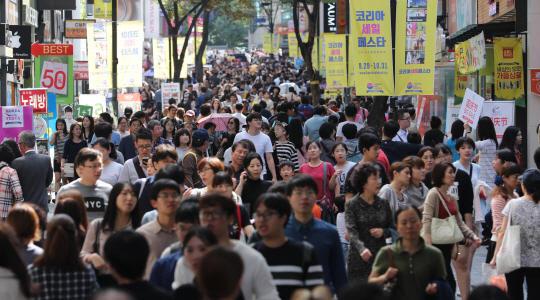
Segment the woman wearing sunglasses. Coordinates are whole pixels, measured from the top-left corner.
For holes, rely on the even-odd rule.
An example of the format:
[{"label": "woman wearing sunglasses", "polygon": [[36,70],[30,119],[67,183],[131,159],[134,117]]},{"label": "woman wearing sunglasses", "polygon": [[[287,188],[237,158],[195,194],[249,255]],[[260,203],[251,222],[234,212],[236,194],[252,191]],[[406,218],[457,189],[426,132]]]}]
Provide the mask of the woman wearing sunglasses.
[{"label": "woman wearing sunglasses", "polygon": [[227,125],[228,131],[223,133],[223,135],[220,141],[220,144],[225,150],[231,147],[234,141],[236,134],[239,133],[240,129],[240,124],[239,119],[235,118],[230,118],[228,121]]}]

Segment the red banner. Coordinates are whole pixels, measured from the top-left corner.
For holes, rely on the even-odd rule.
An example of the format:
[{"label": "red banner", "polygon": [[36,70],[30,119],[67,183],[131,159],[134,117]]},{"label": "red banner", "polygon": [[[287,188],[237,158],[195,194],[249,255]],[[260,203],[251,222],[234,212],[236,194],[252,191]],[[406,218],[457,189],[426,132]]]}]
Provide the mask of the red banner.
[{"label": "red banner", "polygon": [[89,72],[88,61],[77,61],[72,63],[74,68],[73,71],[73,79],[78,80],[89,80]]},{"label": "red banner", "polygon": [[47,89],[41,88],[37,89],[20,89],[20,104],[24,106],[28,105],[33,107],[33,113],[38,114],[47,114],[48,111],[47,106]]}]

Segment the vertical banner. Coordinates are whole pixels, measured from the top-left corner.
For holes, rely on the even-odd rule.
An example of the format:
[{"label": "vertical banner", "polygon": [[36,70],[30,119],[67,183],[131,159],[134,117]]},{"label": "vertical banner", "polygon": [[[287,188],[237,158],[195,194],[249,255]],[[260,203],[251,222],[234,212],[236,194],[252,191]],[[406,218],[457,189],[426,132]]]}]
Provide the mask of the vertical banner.
[{"label": "vertical banner", "polygon": [[277,53],[279,51],[279,47],[280,35],[278,33],[274,33],[273,35],[272,42],[272,53]]},{"label": "vertical banner", "polygon": [[[160,7],[158,3],[152,0],[145,0],[144,21],[145,22],[144,27],[145,27],[144,38],[160,38]],[[98,1],[100,0],[95,0]]]},{"label": "vertical banner", "polygon": [[[467,88],[468,82],[468,75],[464,74],[460,74],[459,69],[458,63],[456,61],[455,68],[455,104],[461,104]],[[457,57],[457,53],[456,51],[456,55]],[[456,50],[457,52],[457,47]]]},{"label": "vertical banner", "polygon": [[[319,67],[320,71],[326,71],[326,64],[325,66],[326,58],[325,38],[326,35],[330,35],[331,34],[328,34],[322,33],[320,37],[319,38],[319,60],[318,58],[319,63]],[[331,35],[334,35],[333,32]]]},{"label": "vertical banner", "polygon": [[495,95],[497,100],[515,100],[517,106],[525,107],[524,91],[523,84],[523,69],[522,46],[522,38],[506,38],[494,37],[494,54],[495,76]]},{"label": "vertical banner", "polygon": [[350,1],[350,8],[351,37],[350,41],[352,50],[354,79],[356,84],[356,95],[371,95],[375,96],[388,95],[394,95],[392,48],[392,34],[390,5],[389,1],[379,1],[363,0],[361,1]]},{"label": "vertical banner", "polygon": [[266,54],[272,53],[272,35],[270,34],[263,34],[263,49],[264,53],[268,53]]},{"label": "vertical banner", "polygon": [[353,43],[352,37],[353,36],[349,35],[348,46],[348,53],[347,58],[348,56],[348,87],[355,87],[355,76],[354,67],[353,50],[353,46],[352,41]]},{"label": "vertical banner", "polygon": [[459,68],[459,72],[462,74],[466,74],[482,69],[486,67],[486,54],[484,33],[482,32],[476,36],[475,36],[470,39],[455,46],[455,54],[456,62]]},{"label": "vertical banner", "polygon": [[94,24],[88,24],[87,27],[88,38],[87,40],[88,44],[89,78],[89,90],[104,89],[111,89],[112,87],[112,23],[96,23]]},{"label": "vertical banner", "polygon": [[[318,42],[319,38],[315,37],[311,55],[313,68],[317,71],[319,71],[319,65]],[[307,34],[306,37],[307,39]]]},{"label": "vertical banner", "polygon": [[495,129],[498,141],[500,143],[502,139],[504,133],[507,127],[514,126],[514,121],[515,101],[485,101],[483,105],[482,112],[482,117],[487,116],[491,118],[493,122]]},{"label": "vertical banner", "polygon": [[129,21],[127,22],[118,22],[117,29],[118,53],[117,51],[118,63],[118,87],[142,87],[142,76],[143,44],[144,40],[143,25],[143,21]]},{"label": "vertical banner", "polygon": [[395,59],[396,63],[395,70],[395,79],[396,95],[434,95],[435,48],[436,34],[437,4],[437,0],[405,0],[397,2],[396,21],[396,32]]},{"label": "vertical banner", "polygon": [[335,35],[326,35],[325,38],[326,60],[326,68],[327,88],[340,88],[347,87],[348,84],[347,79],[346,48],[346,36],[343,34]]},{"label": "vertical banner", "polygon": [[154,38],[153,43],[154,65],[153,63],[154,69],[154,78],[158,78],[167,79],[171,77],[169,70],[170,59],[169,44],[169,39],[163,38]]},{"label": "vertical banner", "polygon": [[288,33],[289,52],[289,57],[293,58],[294,57],[299,57],[298,48],[298,42],[295,33]]}]

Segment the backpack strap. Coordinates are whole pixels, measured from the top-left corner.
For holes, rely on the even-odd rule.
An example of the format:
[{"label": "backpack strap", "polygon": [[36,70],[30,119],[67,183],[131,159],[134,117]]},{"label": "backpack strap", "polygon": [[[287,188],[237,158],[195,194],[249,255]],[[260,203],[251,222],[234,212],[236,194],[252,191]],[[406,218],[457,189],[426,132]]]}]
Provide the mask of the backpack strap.
[{"label": "backpack strap", "polygon": [[323,162],[324,166],[323,168],[324,170],[324,176],[323,191],[324,189],[323,200],[326,196],[327,180],[327,162]]},{"label": "backpack strap", "polygon": [[139,193],[139,199],[141,199],[142,194],[146,183],[148,179],[149,178],[145,178],[141,180],[141,185]]},{"label": "backpack strap", "polygon": [[240,208],[238,204],[236,204],[237,212],[239,227],[239,234],[238,239],[240,240],[241,237],[242,227],[241,213]]},{"label": "backpack strap", "polygon": [[145,173],[144,172],[143,168],[140,166],[141,162],[138,156],[135,156],[135,157],[133,160],[134,167],[139,177],[140,178],[142,179],[147,177]]}]

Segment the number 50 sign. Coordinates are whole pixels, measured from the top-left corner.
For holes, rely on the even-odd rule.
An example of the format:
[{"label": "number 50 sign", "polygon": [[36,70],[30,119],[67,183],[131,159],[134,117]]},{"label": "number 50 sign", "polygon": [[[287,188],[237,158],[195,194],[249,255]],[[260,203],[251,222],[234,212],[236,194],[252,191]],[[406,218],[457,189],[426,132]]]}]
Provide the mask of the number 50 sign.
[{"label": "number 50 sign", "polygon": [[68,65],[63,63],[58,63],[49,61],[45,61],[41,72],[40,83],[40,87],[47,88],[49,93],[50,92],[65,95],[67,94],[67,73]]}]

